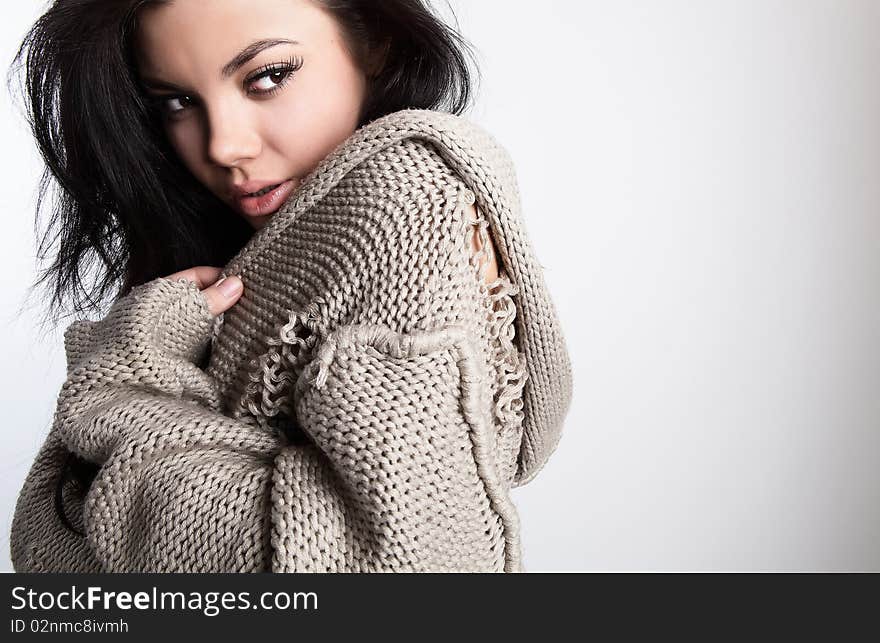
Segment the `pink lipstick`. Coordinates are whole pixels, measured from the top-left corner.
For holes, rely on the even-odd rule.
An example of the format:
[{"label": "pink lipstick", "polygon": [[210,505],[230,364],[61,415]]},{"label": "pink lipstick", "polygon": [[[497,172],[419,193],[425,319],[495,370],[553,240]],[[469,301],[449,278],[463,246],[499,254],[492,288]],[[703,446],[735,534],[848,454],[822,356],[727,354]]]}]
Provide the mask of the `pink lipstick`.
[{"label": "pink lipstick", "polygon": [[253,183],[249,183],[237,186],[234,198],[236,206],[244,214],[251,217],[264,216],[274,213],[281,207],[293,190],[294,185],[293,180],[289,179],[278,184],[266,184],[261,188],[256,188],[254,193],[244,192],[257,186]]}]

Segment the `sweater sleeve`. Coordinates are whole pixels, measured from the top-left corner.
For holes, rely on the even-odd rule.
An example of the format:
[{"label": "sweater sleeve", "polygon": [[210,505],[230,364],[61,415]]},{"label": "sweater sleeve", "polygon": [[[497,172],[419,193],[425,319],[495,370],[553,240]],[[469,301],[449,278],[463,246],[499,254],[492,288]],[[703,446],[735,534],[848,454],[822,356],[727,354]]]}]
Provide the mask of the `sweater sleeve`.
[{"label": "sweater sleeve", "polygon": [[[273,542],[279,571],[339,571],[356,568],[362,571],[520,571],[518,517],[495,466],[494,433],[488,417],[488,384],[470,337],[459,325],[401,334],[382,324],[350,324],[335,329],[318,345],[314,359],[306,366],[295,383],[296,418],[311,444],[307,452],[316,459],[326,459],[327,467],[300,469],[314,464],[306,459],[276,468],[277,513],[273,516]],[[317,529],[302,532],[312,516],[332,516]],[[294,455],[288,450],[279,460]]]},{"label": "sweater sleeve", "polygon": [[[220,414],[218,393],[210,377],[197,366],[209,342],[213,322],[206,301],[195,284],[161,278],[138,287],[115,303],[104,320],[75,322],[65,332],[67,376],[58,399],[52,428],[27,476],[16,505],[10,538],[13,567],[19,572],[213,572],[266,570],[271,554],[268,540],[272,463],[284,445],[278,437]],[[71,454],[101,467],[88,490],[80,490],[70,482],[58,483]],[[70,524],[65,526],[55,504],[60,503]]]},{"label": "sweater sleeve", "polygon": [[[217,386],[197,364],[210,340],[212,320],[203,296],[193,284],[157,279],[117,302],[103,321],[74,323],[64,335],[69,371],[58,400],[54,424],[21,491],[13,520],[11,546],[15,571],[194,572],[325,571],[492,571],[516,568],[518,547],[507,546],[516,517],[483,453],[489,436],[478,401],[481,381],[467,338],[453,328],[401,336],[371,325],[343,326],[331,332],[297,381],[297,418],[306,440],[298,443],[221,413]],[[62,486],[62,502],[73,525],[81,525],[82,536],[63,525],[54,507],[56,485],[68,455],[72,453],[101,466],[93,483],[85,493]]]}]

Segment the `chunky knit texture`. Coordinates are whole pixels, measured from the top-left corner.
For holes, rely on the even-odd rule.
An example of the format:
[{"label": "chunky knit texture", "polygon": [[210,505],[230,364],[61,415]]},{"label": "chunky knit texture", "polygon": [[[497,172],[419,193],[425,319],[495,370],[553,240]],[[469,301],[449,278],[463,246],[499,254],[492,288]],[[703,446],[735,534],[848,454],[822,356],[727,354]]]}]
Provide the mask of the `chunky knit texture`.
[{"label": "chunky knit texture", "polygon": [[[245,295],[230,309],[215,319],[196,285],[159,277],[118,299],[103,320],[73,322],[64,333],[68,367],[50,432],[21,490],[12,525],[11,554],[16,571],[347,572],[406,571],[523,571],[519,519],[508,492],[534,478],[556,448],[572,392],[570,361],[558,318],[525,229],[515,173],[509,156],[489,134],[465,118],[437,111],[403,110],[366,124],[328,155],[223,271],[243,278]],[[56,481],[70,452],[103,466],[89,490],[65,481],[60,501],[79,534],[62,525],[54,510]],[[486,285],[481,253],[474,257],[468,240],[476,224],[484,241],[491,235],[502,269],[498,279]],[[465,206],[476,201],[480,217],[472,222]]]}]

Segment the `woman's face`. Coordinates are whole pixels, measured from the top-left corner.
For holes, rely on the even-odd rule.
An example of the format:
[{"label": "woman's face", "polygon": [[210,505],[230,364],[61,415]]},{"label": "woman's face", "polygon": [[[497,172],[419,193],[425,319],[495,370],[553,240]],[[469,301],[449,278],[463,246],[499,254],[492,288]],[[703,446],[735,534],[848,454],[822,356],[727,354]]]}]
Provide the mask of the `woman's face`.
[{"label": "woman's face", "polygon": [[[366,66],[349,52],[336,20],[311,0],[174,0],[142,10],[136,42],[138,70],[146,92],[157,100],[157,108],[164,114],[165,130],[172,145],[193,175],[257,229],[261,228],[315,166],[357,128],[366,92]],[[282,187],[265,197],[246,197],[241,194],[283,182]]]}]

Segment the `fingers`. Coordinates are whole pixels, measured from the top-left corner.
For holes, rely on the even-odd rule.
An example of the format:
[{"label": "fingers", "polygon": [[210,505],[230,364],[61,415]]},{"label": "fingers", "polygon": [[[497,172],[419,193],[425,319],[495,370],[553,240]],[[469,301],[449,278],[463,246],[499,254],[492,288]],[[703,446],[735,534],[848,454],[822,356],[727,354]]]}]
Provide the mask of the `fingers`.
[{"label": "fingers", "polygon": [[243,291],[243,285],[241,280],[238,276],[232,275],[202,290],[202,292],[208,303],[211,314],[216,316],[228,309],[239,299]]},{"label": "fingers", "polygon": [[174,281],[183,278],[194,282],[201,290],[218,280],[223,269],[212,266],[198,266],[179,271],[164,278]]},{"label": "fingers", "polygon": [[241,279],[237,276],[233,276],[217,281],[223,269],[211,266],[197,266],[170,275],[166,278],[174,281],[184,278],[196,284],[201,291],[208,303],[211,315],[216,316],[228,309],[238,300],[243,292],[243,285]]},{"label": "fingers", "polygon": [[186,270],[180,271],[166,277],[167,279],[176,281],[185,277],[188,281],[195,282],[200,289],[203,289],[217,281],[222,271],[222,268],[210,266],[197,266]]}]

